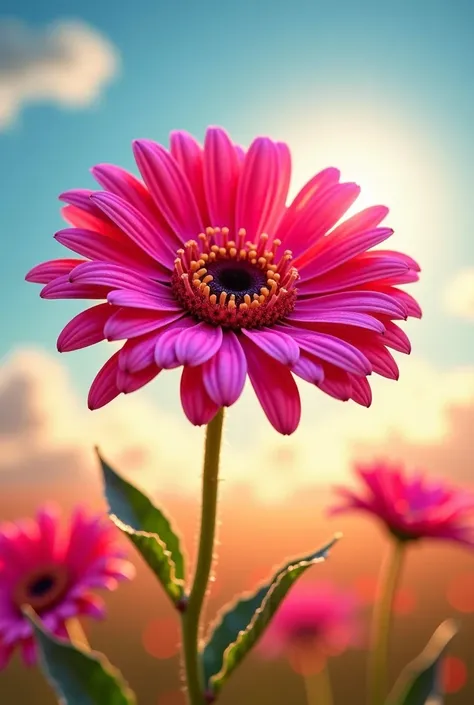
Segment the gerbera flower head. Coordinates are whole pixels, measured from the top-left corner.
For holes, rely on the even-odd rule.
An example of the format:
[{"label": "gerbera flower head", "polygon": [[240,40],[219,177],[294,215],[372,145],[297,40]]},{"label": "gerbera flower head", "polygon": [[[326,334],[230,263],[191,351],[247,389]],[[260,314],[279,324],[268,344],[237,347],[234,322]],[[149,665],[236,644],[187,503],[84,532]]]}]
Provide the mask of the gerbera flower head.
[{"label": "gerbera flower head", "polygon": [[247,375],[270,422],[280,433],[291,434],[298,425],[301,411],[296,375],[338,399],[370,406],[372,393],[366,377],[373,372],[397,380],[399,371],[389,348],[408,354],[411,343],[395,322],[422,314],[416,300],[397,286],[418,280],[419,265],[405,254],[374,248],[394,234],[390,228],[380,226],[389,209],[374,205],[337,224],[361,191],[355,183],[341,183],[339,170],[330,167],[316,174],[287,206],[291,167],[289,146],[262,136],[255,139],[247,151],[234,144],[222,128],[208,128],[202,148],[191,135],[180,131],[171,133],[169,150],[149,140],[134,141],[134,155],[142,180],[115,166],[102,163],[91,170],[102,190],[75,189],[62,194],[64,219],[72,226],[55,233],[56,240],[81,257],[48,261],[33,268],[25,279],[45,285],[40,294],[44,298],[89,299],[103,301],[72,318],[58,337],[58,349],[64,353],[104,341],[126,341],[97,374],[89,392],[89,407],[96,410],[122,393],[130,393],[146,385],[164,369],[182,367],[181,400],[188,419],[196,426],[210,422],[219,407],[233,405],[241,394]]},{"label": "gerbera flower head", "polygon": [[337,487],[336,491],[342,501],[329,509],[330,514],[338,514],[353,511],[361,511],[372,515],[381,521],[392,534],[399,539],[407,541],[427,538],[449,540],[474,547],[474,492],[453,486],[442,480],[436,480],[428,477],[422,472],[415,472],[409,475],[402,466],[385,461],[367,465],[356,465],[356,472],[363,486],[360,492],[343,487]]},{"label": "gerbera flower head", "polygon": [[311,583],[300,583],[293,588],[274,616],[259,645],[259,650],[262,657],[272,659],[285,656],[296,670],[306,673],[320,670],[325,664],[327,658],[341,654],[349,647],[358,645],[362,636],[362,627],[359,610],[360,605],[355,593],[327,581]]},{"label": "gerbera flower head", "polygon": [[30,605],[48,629],[60,637],[67,637],[66,623],[73,618],[87,616],[98,619],[105,615],[104,601],[93,592],[98,588],[114,590],[120,581],[133,578],[134,566],[124,558],[124,553],[118,543],[118,532],[110,522],[102,517],[88,517],[81,508],[77,508],[72,516],[68,530],[64,533],[60,532],[59,515],[55,508],[49,506],[39,509],[35,519],[0,525],[0,668],[4,668],[8,663],[15,647],[19,647],[24,661],[28,666],[36,663],[36,650],[31,626],[22,613],[22,606]]}]

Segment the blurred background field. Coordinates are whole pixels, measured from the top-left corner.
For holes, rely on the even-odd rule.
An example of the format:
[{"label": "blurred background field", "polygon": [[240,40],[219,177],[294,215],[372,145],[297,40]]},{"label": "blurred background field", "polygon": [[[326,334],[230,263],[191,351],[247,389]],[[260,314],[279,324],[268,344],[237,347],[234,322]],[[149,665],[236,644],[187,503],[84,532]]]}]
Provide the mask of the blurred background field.
[{"label": "blurred background field", "polygon": [[[86,411],[87,387],[115,346],[108,344],[61,356],[54,350],[57,334],[83,303],[40,301],[36,287],[24,283],[25,272],[38,262],[63,255],[52,235],[63,226],[56,196],[70,187],[93,188],[90,166],[107,161],[133,170],[130,142],[144,136],[166,144],[171,129],[186,129],[201,139],[208,124],[223,124],[237,142],[247,145],[256,133],[288,141],[293,157],[292,195],[318,169],[331,165],[363,187],[358,207],[384,202],[392,209],[386,223],[397,231],[390,245],[415,257],[423,267],[421,282],[410,288],[422,305],[425,317],[404,327],[413,343],[412,357],[400,360],[401,381],[374,380],[374,402],[370,411],[334,401],[302,384],[303,422],[292,438],[281,438],[270,428],[250,391],[229,414],[224,451],[216,577],[208,602],[209,618],[238,591],[251,588],[285,558],[314,548],[340,528],[346,535],[326,565],[313,568],[308,578],[328,577],[357,590],[369,610],[384,543],[382,532],[370,520],[324,518],[332,483],[350,482],[350,467],[357,458],[391,457],[467,486],[473,484],[474,418],[474,253],[472,226],[474,94],[472,88],[474,5],[446,0],[336,2],[260,0],[223,3],[211,0],[168,3],[137,0],[133,3],[2,0],[0,18],[0,131],[2,332],[0,346],[0,521],[29,515],[45,500],[55,500],[66,510],[78,501],[102,509],[101,490],[91,448],[98,442],[105,456],[168,509],[192,554],[195,545],[203,434],[186,423],[179,405],[177,373],[163,374],[148,388],[95,413]],[[449,705],[471,705],[474,698],[474,555],[462,549],[428,545],[411,550],[397,603],[391,676],[418,654],[437,625],[449,615],[460,619],[463,627],[453,643],[445,676]],[[88,629],[92,643],[124,672],[142,705],[180,705],[178,635],[171,610],[141,563],[136,580],[108,597],[109,619]],[[255,655],[232,679],[222,704],[304,705],[301,678],[286,664],[265,663]],[[37,670],[27,672],[17,659],[0,677],[1,705],[46,705],[55,701]],[[364,704],[365,651],[362,647],[330,662],[337,704]]]},{"label": "blurred background field", "polygon": [[[312,497],[307,493],[291,501],[264,508],[243,489],[226,498],[221,507],[222,525],[218,535],[223,548],[217,551],[216,580],[211,587],[207,605],[207,616],[212,621],[217,610],[239,592],[255,587],[282,559],[309,550],[322,543],[336,529],[342,528],[345,537],[333,551],[327,563],[313,567],[303,580],[331,579],[340,585],[354,588],[364,604],[363,614],[369,616],[377,573],[385,542],[377,528],[368,523],[351,519],[329,521],[322,516],[321,508],[327,493],[316,488]],[[453,643],[446,668],[445,683],[450,693],[447,703],[469,705],[472,701],[474,661],[472,638],[474,623],[474,569],[472,559],[461,549],[426,546],[412,549],[397,598],[391,673],[395,678],[404,665],[421,651],[436,626],[448,616],[462,619],[462,630]],[[143,705],[178,705],[182,703],[179,691],[178,625],[174,613],[156,586],[146,566],[137,561],[138,578],[107,597],[110,618],[104,623],[91,623],[87,631],[93,646],[106,653],[111,661],[122,670]],[[277,705],[303,705],[305,699],[302,679],[285,661],[267,662],[254,655],[233,677],[222,697],[224,705],[267,702]],[[329,661],[329,668],[333,679],[336,703],[364,704],[366,650],[363,645]],[[34,699],[35,705],[47,705],[55,700],[37,671],[30,671],[26,678],[24,668],[17,659],[0,678],[1,702],[27,705]],[[183,530],[188,546],[192,547],[197,514],[195,501],[169,497],[164,499],[175,520]],[[73,506],[79,490],[77,486],[74,491],[61,495],[61,504]],[[20,498],[26,510],[35,506],[36,497]],[[11,507],[2,506],[2,516],[15,516]],[[101,506],[97,491],[94,506]],[[53,497],[58,489],[50,488]]]}]

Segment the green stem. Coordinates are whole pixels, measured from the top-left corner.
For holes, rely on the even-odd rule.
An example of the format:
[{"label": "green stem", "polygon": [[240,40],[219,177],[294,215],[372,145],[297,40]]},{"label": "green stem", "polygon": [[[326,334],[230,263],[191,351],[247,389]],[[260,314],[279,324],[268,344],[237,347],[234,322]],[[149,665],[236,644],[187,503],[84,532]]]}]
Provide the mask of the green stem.
[{"label": "green stem", "polygon": [[333,698],[331,684],[327,665],[325,665],[320,672],[305,677],[305,684],[307,700],[307,705],[333,705]]},{"label": "green stem", "polygon": [[65,625],[68,636],[70,641],[74,646],[79,648],[85,651],[90,651],[90,646],[88,640],[81,623],[78,618],[71,618],[66,621]]},{"label": "green stem", "polygon": [[401,574],[405,546],[404,542],[395,538],[392,542],[391,548],[381,571],[373,614],[371,648],[369,666],[369,679],[370,697],[369,702],[373,705],[384,705],[387,693],[387,680],[389,639],[393,606],[395,595]]},{"label": "green stem", "polygon": [[204,688],[202,668],[199,651],[199,626],[201,614],[211,570],[213,555],[217,508],[218,481],[219,463],[224,415],[224,410],[220,409],[212,421],[208,424],[206,434],[203,475],[201,521],[198,554],[194,579],[186,608],[182,615],[182,631],[184,658],[188,697],[190,705],[204,705]]}]

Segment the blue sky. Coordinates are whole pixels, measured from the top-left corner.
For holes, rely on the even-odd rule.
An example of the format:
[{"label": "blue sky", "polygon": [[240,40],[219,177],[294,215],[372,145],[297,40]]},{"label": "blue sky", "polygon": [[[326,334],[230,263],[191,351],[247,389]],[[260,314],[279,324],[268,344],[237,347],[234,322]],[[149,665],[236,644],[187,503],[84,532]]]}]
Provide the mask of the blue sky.
[{"label": "blue sky", "polygon": [[[56,195],[67,188],[93,186],[88,170],[94,163],[111,162],[133,169],[130,141],[145,136],[166,143],[169,131],[181,127],[201,138],[207,124],[222,124],[239,143],[247,144],[257,132],[293,142],[301,135],[295,157],[308,154],[316,172],[341,154],[340,143],[359,149],[349,179],[361,180],[366,174],[377,184],[377,164],[384,164],[385,173],[398,172],[394,219],[403,223],[403,183],[408,201],[426,174],[432,180],[423,187],[423,200],[411,205],[419,231],[411,249],[424,267],[420,296],[426,314],[424,322],[411,325],[415,351],[440,366],[465,365],[472,361],[473,325],[447,317],[442,310],[439,294],[453,275],[473,261],[472,226],[474,94],[472,88],[474,6],[469,2],[446,0],[401,0],[389,2],[241,0],[237,2],[135,0],[130,3],[83,0],[72,13],[69,1],[51,0],[47,3],[2,1],[2,15],[23,20],[34,28],[69,18],[81,20],[105,35],[120,55],[120,73],[103,90],[99,102],[87,109],[64,109],[52,104],[24,106],[14,124],[0,132],[2,266],[1,285],[5,303],[0,346],[1,356],[18,345],[38,345],[55,354],[55,340],[61,328],[83,304],[39,300],[37,287],[23,283],[24,274],[33,264],[64,254],[52,235],[63,226]],[[83,394],[107,352],[102,347],[62,356]],[[389,163],[399,143],[402,157],[393,166]],[[391,204],[382,179],[380,193]]]}]

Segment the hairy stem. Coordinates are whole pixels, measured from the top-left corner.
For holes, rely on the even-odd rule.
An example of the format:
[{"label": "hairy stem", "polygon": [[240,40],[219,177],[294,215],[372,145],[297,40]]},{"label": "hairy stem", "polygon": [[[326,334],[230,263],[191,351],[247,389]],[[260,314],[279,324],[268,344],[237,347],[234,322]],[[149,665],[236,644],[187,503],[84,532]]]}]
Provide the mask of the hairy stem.
[{"label": "hairy stem", "polygon": [[224,415],[224,410],[220,409],[212,421],[208,424],[206,433],[202,491],[202,498],[201,521],[196,569],[193,583],[185,610],[182,615],[182,630],[184,661],[187,685],[188,698],[190,705],[203,705],[205,701],[202,667],[199,651],[199,627],[201,614],[212,565],[217,511],[218,477]]}]

